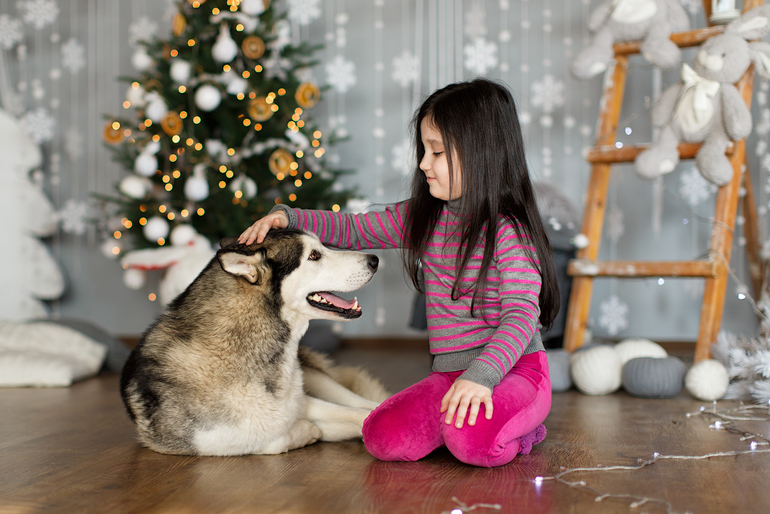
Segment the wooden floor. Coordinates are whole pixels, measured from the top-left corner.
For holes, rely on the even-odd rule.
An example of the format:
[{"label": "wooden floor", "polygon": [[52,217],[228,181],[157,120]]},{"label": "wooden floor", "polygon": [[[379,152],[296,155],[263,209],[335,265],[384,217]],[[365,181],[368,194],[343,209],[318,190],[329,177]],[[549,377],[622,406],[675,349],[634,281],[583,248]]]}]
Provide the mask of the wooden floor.
[{"label": "wooden floor", "polygon": [[[633,465],[654,455],[690,455],[749,450],[749,441],[740,441],[740,435],[710,428],[706,416],[686,417],[704,404],[684,393],[672,400],[642,400],[620,393],[602,397],[589,397],[574,391],[554,395],[553,409],[547,421],[548,437],[530,454],[498,469],[479,469],[460,464],[443,449],[416,463],[387,463],[374,460],[360,442],[320,443],[282,455],[229,458],[192,458],[164,456],[138,446],[118,394],[118,378],[106,374],[64,389],[0,389],[0,513],[247,513],[448,512],[465,506],[465,512],[582,513],[613,513],[622,512],[765,513],[770,511],[770,452],[692,460],[664,459],[638,470],[572,472],[557,480],[551,479],[564,468]],[[337,360],[365,365],[393,390],[399,390],[429,373],[429,359],[424,351],[359,350],[340,351]],[[770,438],[768,421],[739,422],[741,428]],[[632,496],[652,499],[634,508]],[[630,495],[597,500],[603,494]],[[584,481],[586,486],[570,486],[566,482]],[[717,408],[728,408],[731,402],[720,402]]]}]

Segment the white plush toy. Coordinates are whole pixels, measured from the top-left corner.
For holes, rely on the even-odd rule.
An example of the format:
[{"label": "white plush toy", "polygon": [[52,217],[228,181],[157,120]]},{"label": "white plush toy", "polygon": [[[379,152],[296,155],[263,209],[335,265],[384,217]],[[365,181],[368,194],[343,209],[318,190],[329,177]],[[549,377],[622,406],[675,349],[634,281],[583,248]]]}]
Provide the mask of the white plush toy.
[{"label": "white plush toy", "polygon": [[48,316],[48,309],[41,300],[55,300],[63,294],[65,286],[64,278],[58,265],[43,242],[38,238],[49,236],[53,233],[57,225],[54,207],[39,187],[32,182],[29,172],[40,167],[42,160],[41,150],[26,133],[19,120],[0,108],[0,220],[0,239],[4,244],[0,265],[0,275],[2,279],[0,299],[0,318],[10,321],[20,321]]},{"label": "white plush toy", "polygon": [[[142,276],[143,272],[154,270],[165,270],[159,289],[159,300],[165,305],[186,289],[211,260],[215,254],[211,244],[206,238],[197,233],[191,225],[179,225],[172,230],[170,236],[171,246],[154,249],[145,249],[128,252],[121,261],[129,277],[137,272]],[[133,286],[140,287],[144,284],[140,281]]]},{"label": "white plush toy", "polygon": [[733,178],[733,169],[725,153],[730,140],[737,141],[749,136],[752,128],[751,114],[735,85],[753,62],[760,77],[770,80],[770,44],[763,42],[748,42],[766,35],[770,32],[770,5],[764,5],[751,10],[727,25],[724,33],[710,38],[699,48],[692,67],[683,64],[681,81],[667,89],[653,107],[651,113],[652,125],[662,129],[653,145],[637,156],[634,167],[637,174],[648,179],[654,179],[673,170],[679,162],[678,145],[680,141],[703,144],[695,156],[695,163],[704,178],[719,186],[726,184]]}]

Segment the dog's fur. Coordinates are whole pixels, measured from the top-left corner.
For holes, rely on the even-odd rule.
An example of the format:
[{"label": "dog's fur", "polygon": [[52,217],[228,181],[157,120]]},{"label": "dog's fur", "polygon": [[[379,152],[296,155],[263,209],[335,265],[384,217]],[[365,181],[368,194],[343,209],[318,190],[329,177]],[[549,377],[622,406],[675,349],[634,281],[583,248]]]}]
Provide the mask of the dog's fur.
[{"label": "dog's fur", "polygon": [[325,292],[323,302],[315,293],[332,291],[350,292],[366,284],[377,270],[378,257],[366,253],[333,251],[323,246],[315,235],[289,229],[270,231],[261,244],[241,245],[233,237],[222,241],[222,248],[192,284],[167,306],[156,322],[147,330],[127,361],[121,379],[121,395],[142,443],[155,451],[171,454],[202,455],[274,454],[309,445],[317,440],[336,441],[360,437],[365,416],[388,396],[383,387],[363,371],[335,368],[327,358],[298,345],[311,319],[347,320],[361,316],[357,301],[350,303]]}]

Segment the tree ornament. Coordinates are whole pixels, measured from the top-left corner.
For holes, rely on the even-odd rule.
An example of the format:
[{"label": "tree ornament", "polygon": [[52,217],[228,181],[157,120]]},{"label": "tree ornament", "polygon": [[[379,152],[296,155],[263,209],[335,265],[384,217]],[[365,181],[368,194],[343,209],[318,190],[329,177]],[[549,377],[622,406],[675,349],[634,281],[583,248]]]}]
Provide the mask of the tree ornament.
[{"label": "tree ornament", "polygon": [[142,270],[134,268],[130,268],[125,270],[123,277],[123,281],[125,286],[129,288],[134,290],[138,290],[145,286],[146,280],[146,272]]},{"label": "tree ornament", "polygon": [[177,37],[181,36],[184,32],[187,26],[187,22],[185,17],[180,11],[174,14],[172,21],[172,31],[173,35]]},{"label": "tree ornament", "polygon": [[197,234],[196,230],[189,224],[180,224],[170,231],[170,241],[173,246],[186,246],[193,243]]},{"label": "tree ornament", "polygon": [[242,0],[239,6],[240,11],[252,16],[257,16],[262,14],[270,5],[270,0]]},{"label": "tree ornament", "polygon": [[122,179],[119,185],[119,190],[125,195],[135,199],[144,199],[152,189],[152,183],[147,177],[141,177],[131,174]]},{"label": "tree ornament", "polygon": [[141,47],[134,52],[131,59],[132,66],[139,71],[146,71],[154,65],[154,61],[148,54],[145,48]]},{"label": "tree ornament", "polygon": [[219,89],[210,84],[205,84],[200,87],[197,90],[194,97],[196,106],[197,106],[202,110],[206,112],[211,112],[219,106],[221,101],[221,94]]},{"label": "tree ornament", "polygon": [[299,106],[305,109],[309,109],[315,106],[320,99],[320,89],[316,84],[308,82],[300,84],[295,94],[295,98]]},{"label": "tree ornament", "polygon": [[167,237],[170,229],[168,221],[164,218],[159,216],[154,216],[147,221],[143,228],[143,232],[146,238],[151,241],[155,241]]},{"label": "tree ornament", "polygon": [[139,175],[146,177],[151,177],[158,171],[158,161],[155,155],[148,152],[141,152],[134,161],[134,171]]},{"label": "tree ornament", "polygon": [[228,94],[235,95],[244,94],[248,89],[249,85],[248,81],[232,70],[222,75],[222,81],[226,86],[226,91]]},{"label": "tree ornament", "polygon": [[238,55],[238,46],[230,35],[228,24],[224,23],[220,27],[220,32],[211,50],[213,59],[221,63],[229,63]]},{"label": "tree ornament", "polygon": [[288,174],[291,168],[291,164],[294,163],[294,159],[291,153],[282,148],[278,148],[270,155],[268,166],[271,172],[275,175],[281,173],[285,175]]},{"label": "tree ornament", "polygon": [[[244,38],[241,47],[244,55],[250,59],[257,59],[263,56],[265,51],[265,43],[260,37],[252,35]],[[243,6],[242,2],[241,6]]]},{"label": "tree ornament", "polygon": [[190,62],[180,59],[173,59],[170,68],[169,74],[173,81],[180,84],[186,84],[190,79],[192,70],[192,66]]},{"label": "tree ornament", "polygon": [[103,137],[106,143],[113,145],[121,143],[124,139],[124,135],[121,129],[119,122],[115,121],[110,121],[105,125],[103,133]]},{"label": "tree ornament", "polygon": [[179,114],[175,111],[169,111],[163,118],[161,121],[161,126],[164,131],[167,135],[172,136],[177,135],[181,133],[183,128],[183,121]]},{"label": "tree ornament", "polygon": [[255,121],[266,121],[272,117],[273,113],[271,106],[262,96],[249,101],[248,111],[250,118]]},{"label": "tree ornament", "polygon": [[205,171],[206,165],[201,163],[194,167],[193,174],[185,183],[184,189],[185,195],[190,201],[200,201],[208,198],[210,191],[208,183],[205,176]]},{"label": "tree ornament", "polygon": [[230,189],[234,192],[241,191],[245,199],[250,199],[256,196],[258,189],[256,184],[253,179],[245,175],[241,175],[231,182]]},{"label": "tree ornament", "polygon": [[146,90],[136,83],[131,85],[128,89],[126,93],[126,100],[134,107],[139,109],[143,108],[146,104]]},{"label": "tree ornament", "polygon": [[164,99],[156,92],[148,93],[148,102],[145,108],[145,116],[155,123],[160,123],[168,113],[168,107]]}]

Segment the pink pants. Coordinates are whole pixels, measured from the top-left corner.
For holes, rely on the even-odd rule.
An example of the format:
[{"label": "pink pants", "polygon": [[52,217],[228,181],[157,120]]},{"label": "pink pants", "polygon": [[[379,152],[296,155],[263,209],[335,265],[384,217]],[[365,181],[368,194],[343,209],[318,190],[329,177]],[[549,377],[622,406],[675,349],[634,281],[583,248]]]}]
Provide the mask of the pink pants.
[{"label": "pink pants", "polygon": [[462,462],[476,466],[491,467],[503,465],[513,460],[518,453],[528,454],[532,446],[545,438],[545,428],[542,424],[549,412],[551,405],[551,388],[546,353],[542,351],[522,356],[494,390],[492,396],[494,409],[491,421],[485,418],[483,403],[474,427],[465,423],[461,429],[445,424],[445,414],[440,413],[441,400],[453,383],[463,372],[433,372],[425,379],[396,394],[384,402],[368,416],[363,425],[363,440],[366,448],[375,458],[386,461],[412,461],[419,460],[443,445]]}]

